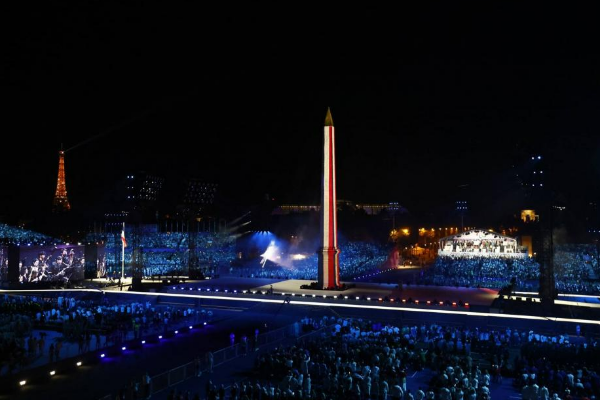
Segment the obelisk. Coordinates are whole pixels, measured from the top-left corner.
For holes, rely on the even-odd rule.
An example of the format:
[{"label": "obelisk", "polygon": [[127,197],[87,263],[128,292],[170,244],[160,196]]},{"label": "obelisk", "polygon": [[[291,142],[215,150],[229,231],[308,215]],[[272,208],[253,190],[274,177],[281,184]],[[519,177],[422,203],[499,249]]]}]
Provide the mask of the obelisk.
[{"label": "obelisk", "polygon": [[324,125],[322,169],[320,223],[321,246],[318,250],[318,285],[320,289],[332,289],[340,286],[339,277],[339,250],[337,247],[337,219],[336,196],[335,148],[335,132],[330,109],[328,108]]}]

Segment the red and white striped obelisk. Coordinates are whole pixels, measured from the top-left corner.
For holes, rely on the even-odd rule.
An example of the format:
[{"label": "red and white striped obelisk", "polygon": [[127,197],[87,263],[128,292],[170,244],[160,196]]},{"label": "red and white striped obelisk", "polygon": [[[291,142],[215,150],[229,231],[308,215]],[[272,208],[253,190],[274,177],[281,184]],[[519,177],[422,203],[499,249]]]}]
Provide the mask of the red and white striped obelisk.
[{"label": "red and white striped obelisk", "polygon": [[335,142],[333,121],[330,110],[328,108],[324,126],[323,167],[320,218],[320,222],[321,246],[318,251],[318,286],[322,289],[331,289],[339,286],[339,250],[337,247],[337,224],[336,191],[335,152]]}]

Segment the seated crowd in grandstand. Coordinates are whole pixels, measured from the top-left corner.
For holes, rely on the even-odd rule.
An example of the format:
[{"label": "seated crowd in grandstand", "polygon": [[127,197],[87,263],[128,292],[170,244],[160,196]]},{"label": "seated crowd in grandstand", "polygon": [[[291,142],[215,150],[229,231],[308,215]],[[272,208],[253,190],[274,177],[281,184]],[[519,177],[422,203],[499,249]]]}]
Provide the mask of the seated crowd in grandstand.
[{"label": "seated crowd in grandstand", "polygon": [[[389,247],[365,242],[353,242],[349,241],[340,244],[340,252],[339,256],[340,264],[344,267],[340,269],[341,280],[349,280],[355,277],[381,269],[383,264],[387,261],[391,249]],[[266,263],[264,267],[256,260],[253,264],[249,262],[242,267],[230,267],[230,273],[237,276],[259,278],[290,279],[297,279],[312,280],[317,279],[318,257],[315,253],[301,260],[293,260],[292,267],[283,267],[270,262]]]},{"label": "seated crowd in grandstand", "polygon": [[[139,256],[144,269],[144,276],[150,277],[154,275],[187,275],[190,256],[189,243],[190,236],[188,233],[176,232],[163,233],[159,232],[149,232],[136,236],[136,246],[140,251]],[[230,236],[206,232],[199,232],[192,235],[195,239],[195,252],[199,265],[207,265],[214,269],[221,265],[228,265],[235,257],[235,240]],[[109,240],[105,243],[106,265],[121,265],[121,245],[120,241]],[[133,255],[130,247],[125,250],[125,264],[130,265],[133,260]],[[103,239],[103,235],[95,234],[89,234],[86,239],[92,241]]]},{"label": "seated crowd in grandstand", "polygon": [[598,262],[598,252],[595,245],[585,244],[570,244],[568,245],[557,245],[554,249],[554,262],[556,286],[559,292],[564,293],[573,293],[596,294],[600,293],[600,270]]},{"label": "seated crowd in grandstand", "polygon": [[0,240],[6,243],[23,244],[29,244],[33,245],[40,244],[53,243],[57,243],[57,240],[48,236],[32,231],[0,223]]},{"label": "seated crowd in grandstand", "polygon": [[[499,257],[493,258],[484,258],[476,256],[466,257],[462,255],[438,257],[428,270],[424,272],[418,283],[432,285],[473,287],[502,288],[514,282],[514,290],[537,291],[539,287],[540,264],[530,258],[520,259]],[[559,245],[554,248],[554,263],[556,287],[560,293],[596,294],[600,291],[600,274],[595,246],[583,244]]]},{"label": "seated crowd in grandstand", "polygon": [[464,257],[441,256],[437,258],[433,264],[423,275],[419,280],[419,284],[450,286],[475,287],[500,288],[507,286],[514,280],[516,289],[523,290],[536,290],[539,286],[539,264],[534,260],[529,258],[521,259],[500,257],[496,258]]},{"label": "seated crowd in grandstand", "polygon": [[[224,267],[229,268],[231,261],[236,259],[234,238],[225,235],[200,231],[191,236],[187,233],[177,232],[144,232],[135,238],[145,276],[187,275],[190,256],[189,243],[190,237],[194,237],[197,263],[215,272]],[[530,258],[481,257],[477,255],[440,256],[416,283],[434,285],[499,288],[514,283],[514,290],[535,291],[539,289],[539,264]],[[554,264],[556,288],[562,293],[597,294],[600,290],[600,265],[598,261],[598,252],[593,244],[570,244],[555,246]],[[346,280],[379,270],[388,258],[389,250],[386,246],[363,242],[346,242],[340,244],[341,279]],[[318,258],[314,253],[301,260],[294,260],[291,267],[283,267],[270,262],[263,266],[258,262],[249,262],[242,267],[232,267],[229,272],[235,276],[316,280]],[[0,236],[6,243],[25,243],[38,244],[56,241],[52,238],[35,232],[0,224]],[[110,267],[101,269],[102,277],[108,277],[116,273],[115,267],[121,264],[121,240],[106,240],[105,245],[105,259],[101,265]],[[130,246],[125,253],[125,265],[132,265],[132,252]],[[106,238],[99,234],[88,234],[85,241],[97,241]],[[0,274],[4,281],[6,277],[5,262]]]}]

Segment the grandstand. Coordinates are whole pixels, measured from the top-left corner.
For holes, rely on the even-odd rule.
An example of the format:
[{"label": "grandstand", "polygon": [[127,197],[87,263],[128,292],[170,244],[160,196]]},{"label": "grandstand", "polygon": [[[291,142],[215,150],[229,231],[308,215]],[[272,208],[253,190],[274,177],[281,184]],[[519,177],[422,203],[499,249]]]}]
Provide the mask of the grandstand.
[{"label": "grandstand", "polygon": [[[137,232],[128,233],[129,237],[136,235],[136,244],[141,256],[144,276],[161,275],[188,275],[190,235],[183,232],[152,232],[148,231]],[[232,236],[209,232],[199,232],[193,236],[195,239],[196,253],[199,265],[204,265],[214,268],[224,265],[229,265],[229,262],[235,258],[235,244]],[[90,233],[86,237],[86,241],[91,242],[103,240],[106,245],[106,263],[110,272],[121,265],[121,242],[107,237],[101,234]],[[126,270],[129,270],[135,252],[134,246],[130,246],[125,249],[125,258]]]},{"label": "grandstand", "polygon": [[[472,230],[465,233],[451,236],[440,239],[438,257],[418,282],[422,284],[442,286],[478,287],[498,289],[511,285],[515,290],[534,291],[539,290],[540,264],[533,258],[527,257],[526,249],[517,245],[516,240],[493,232],[481,230]],[[559,293],[576,294],[597,294],[600,290],[600,268],[596,246],[591,244],[564,244],[555,246],[554,253],[555,281]]]},{"label": "grandstand", "polygon": [[0,240],[5,244],[45,244],[58,243],[58,240],[49,236],[29,230],[0,223]]}]

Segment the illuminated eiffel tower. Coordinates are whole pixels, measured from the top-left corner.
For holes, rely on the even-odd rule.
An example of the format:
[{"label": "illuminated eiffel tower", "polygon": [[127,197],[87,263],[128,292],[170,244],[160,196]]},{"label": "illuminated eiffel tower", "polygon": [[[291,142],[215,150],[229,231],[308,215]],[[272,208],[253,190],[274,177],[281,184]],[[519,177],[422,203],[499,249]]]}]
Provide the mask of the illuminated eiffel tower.
[{"label": "illuminated eiffel tower", "polygon": [[58,173],[57,186],[53,202],[53,212],[58,213],[69,211],[71,207],[68,200],[67,195],[65,178],[64,159],[64,152],[61,144],[61,149],[59,152],[59,164]]}]

